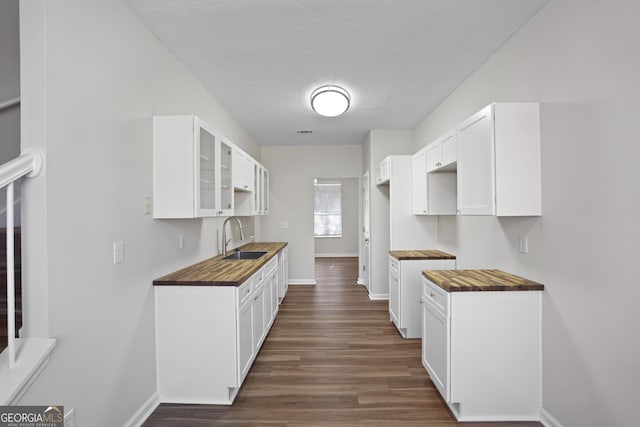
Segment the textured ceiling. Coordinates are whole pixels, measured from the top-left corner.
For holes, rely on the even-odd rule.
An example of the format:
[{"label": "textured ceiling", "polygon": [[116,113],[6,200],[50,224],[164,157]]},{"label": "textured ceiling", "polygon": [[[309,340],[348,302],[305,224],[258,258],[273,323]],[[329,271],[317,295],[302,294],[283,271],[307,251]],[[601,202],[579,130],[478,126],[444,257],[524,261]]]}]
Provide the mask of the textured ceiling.
[{"label": "textured ceiling", "polygon": [[[536,12],[547,0],[123,0],[186,67],[252,134],[258,144],[361,144],[368,129],[413,128]],[[344,115],[336,118],[319,117],[309,107],[309,94],[322,84],[336,84],[348,89],[352,97],[351,109]],[[297,134],[302,129],[313,129],[313,134]]]}]

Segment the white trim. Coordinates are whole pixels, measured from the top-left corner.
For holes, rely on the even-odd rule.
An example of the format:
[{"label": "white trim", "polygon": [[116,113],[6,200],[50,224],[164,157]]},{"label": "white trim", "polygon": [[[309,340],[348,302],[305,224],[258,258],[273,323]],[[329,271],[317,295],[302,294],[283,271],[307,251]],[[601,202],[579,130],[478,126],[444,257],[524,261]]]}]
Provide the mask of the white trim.
[{"label": "white trim", "polygon": [[456,420],[459,422],[480,422],[484,423],[493,422],[521,422],[540,421],[539,416],[513,415],[490,415],[476,416],[472,415],[468,416],[457,416],[449,403],[449,407],[456,416]]},{"label": "white trim", "polygon": [[540,408],[540,422],[546,427],[563,427],[561,423],[554,417],[545,409],[544,408]]},{"label": "white trim", "polygon": [[125,422],[124,427],[139,427],[143,425],[143,424],[160,404],[159,392],[155,391],[130,418]]},{"label": "white trim", "polygon": [[357,282],[355,282],[359,285],[360,285],[364,286],[365,284],[362,277],[358,277]]},{"label": "white trim", "polygon": [[316,258],[335,257],[358,257],[358,253],[316,253],[315,256]]},{"label": "white trim", "polygon": [[0,405],[11,405],[16,403],[22,396],[33,382],[49,361],[49,356],[55,345],[56,340],[48,338],[19,338],[15,340],[18,358],[18,362],[13,368],[9,368],[8,351],[3,351],[0,355],[0,377],[2,380],[0,383]]},{"label": "white trim", "polygon": [[388,300],[389,298],[388,292],[387,294],[371,294],[370,292],[369,297],[369,299],[372,300]]},{"label": "white trim", "polygon": [[290,279],[288,282],[289,285],[317,285],[317,281],[314,279]]}]

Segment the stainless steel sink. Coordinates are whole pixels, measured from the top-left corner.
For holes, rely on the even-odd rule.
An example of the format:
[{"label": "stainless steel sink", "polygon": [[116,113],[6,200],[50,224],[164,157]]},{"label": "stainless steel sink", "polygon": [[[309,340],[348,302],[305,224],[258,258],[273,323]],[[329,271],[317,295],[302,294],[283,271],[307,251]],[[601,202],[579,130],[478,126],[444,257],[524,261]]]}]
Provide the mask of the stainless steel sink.
[{"label": "stainless steel sink", "polygon": [[268,253],[265,251],[236,251],[222,258],[228,260],[250,260],[257,259],[263,256]]}]

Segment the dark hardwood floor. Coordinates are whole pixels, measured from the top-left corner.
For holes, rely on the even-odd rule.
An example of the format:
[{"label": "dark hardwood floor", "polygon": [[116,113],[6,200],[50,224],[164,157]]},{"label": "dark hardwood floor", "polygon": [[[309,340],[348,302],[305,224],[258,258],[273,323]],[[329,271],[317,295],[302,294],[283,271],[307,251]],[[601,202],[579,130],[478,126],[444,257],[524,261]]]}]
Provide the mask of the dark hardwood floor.
[{"label": "dark hardwood floor", "polygon": [[239,393],[232,406],[161,404],[145,423],[146,427],[193,426],[426,426],[430,427],[467,426],[481,427],[496,426],[543,426],[535,422],[491,423],[457,423],[440,397],[421,364],[421,340],[403,340],[389,320],[387,301],[369,301],[365,288],[356,284],[358,265],[356,258],[317,258],[316,263],[317,286],[290,286],[288,294],[280,308],[277,319]]}]

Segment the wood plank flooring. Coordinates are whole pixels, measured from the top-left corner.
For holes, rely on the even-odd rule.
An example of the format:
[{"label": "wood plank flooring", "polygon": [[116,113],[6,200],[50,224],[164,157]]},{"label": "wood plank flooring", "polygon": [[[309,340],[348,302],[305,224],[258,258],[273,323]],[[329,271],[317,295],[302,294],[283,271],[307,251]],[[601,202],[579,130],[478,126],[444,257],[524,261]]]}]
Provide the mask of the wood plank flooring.
[{"label": "wood plank flooring", "polygon": [[506,427],[543,426],[535,422],[491,423],[457,423],[438,393],[421,364],[421,340],[403,340],[390,322],[387,301],[369,301],[365,288],[356,284],[358,268],[357,258],[317,258],[316,263],[317,286],[290,286],[288,294],[280,308],[277,319],[239,393],[233,406],[161,404],[145,423],[145,427],[212,426],[423,426],[431,427],[468,426],[480,427],[499,426]]}]

